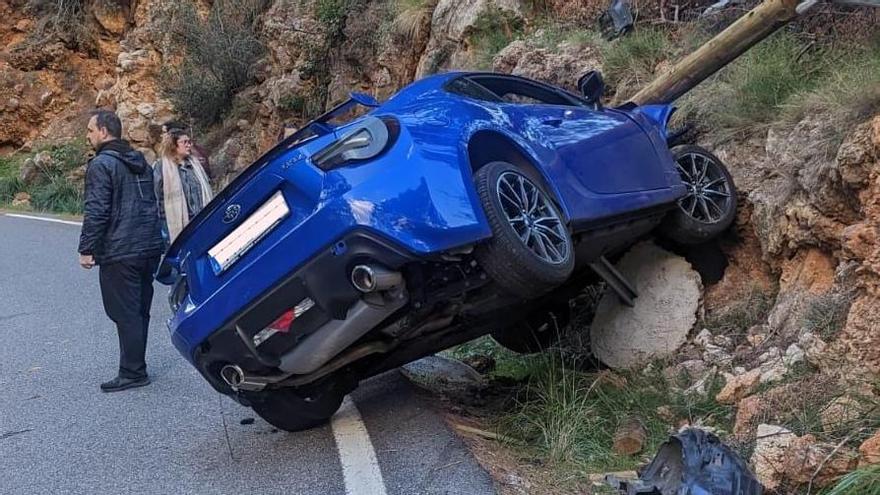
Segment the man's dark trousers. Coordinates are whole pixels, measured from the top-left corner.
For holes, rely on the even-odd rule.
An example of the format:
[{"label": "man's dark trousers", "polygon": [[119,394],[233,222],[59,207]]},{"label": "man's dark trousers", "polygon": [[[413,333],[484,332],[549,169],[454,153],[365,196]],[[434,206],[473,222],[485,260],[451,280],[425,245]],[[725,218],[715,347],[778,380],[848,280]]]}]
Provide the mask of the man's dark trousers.
[{"label": "man's dark trousers", "polygon": [[159,261],[159,257],[148,257],[123,260],[100,266],[99,278],[105,312],[116,324],[119,339],[120,353],[119,376],[123,378],[135,379],[147,376],[146,370],[145,355],[153,291],[153,277]]}]

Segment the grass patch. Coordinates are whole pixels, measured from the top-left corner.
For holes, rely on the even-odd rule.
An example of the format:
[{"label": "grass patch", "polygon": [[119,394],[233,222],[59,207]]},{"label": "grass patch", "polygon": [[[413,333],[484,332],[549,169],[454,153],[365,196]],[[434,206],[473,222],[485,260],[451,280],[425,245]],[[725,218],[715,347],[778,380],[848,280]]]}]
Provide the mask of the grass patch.
[{"label": "grass patch", "polygon": [[560,466],[568,466],[583,473],[633,469],[644,461],[640,456],[622,456],[613,452],[613,439],[618,426],[632,417],[642,424],[647,434],[647,440],[643,452],[651,455],[675,428],[668,417],[661,417],[662,410],[676,419],[686,419],[690,422],[727,431],[732,420],[732,409],[715,403],[712,398],[721,388],[721,381],[711,382],[707,396],[687,395],[664,378],[659,366],[653,367],[656,371],[618,375],[579,372],[564,367],[558,357],[552,354],[546,354],[531,363],[528,383],[517,393],[514,410],[498,420],[498,429],[530,446],[536,455]]},{"label": "grass patch", "polygon": [[749,134],[779,120],[792,125],[809,115],[838,116],[850,123],[880,108],[880,42],[868,47],[846,48],[804,40],[789,32],[781,31],[755,46],[719,72],[692,90],[678,102],[683,112],[706,132],[711,132],[722,138]]},{"label": "grass patch", "polygon": [[772,292],[753,285],[742,297],[722,311],[710,313],[705,316],[700,324],[703,327],[708,329],[714,334],[727,336],[731,338],[735,347],[744,342],[749,328],[765,322],[774,303],[775,296]]},{"label": "grass patch", "polygon": [[402,37],[406,40],[415,41],[423,39],[430,27],[430,20],[438,0],[396,0],[394,7],[396,12],[395,18],[392,24],[392,32],[397,35]]},{"label": "grass patch", "polygon": [[846,293],[830,292],[817,297],[810,302],[802,318],[802,325],[805,331],[816,334],[826,341],[833,340],[846,323],[846,319],[853,301],[852,295]]},{"label": "grass patch", "polygon": [[859,469],[845,475],[832,487],[822,492],[822,495],[880,495],[880,464]]},{"label": "grass patch", "polygon": [[509,44],[523,35],[525,26],[522,18],[510,11],[493,6],[480,13],[474,23],[473,28],[468,37],[469,43],[475,47],[477,56],[477,66],[481,69],[487,69],[491,67],[493,57]]},{"label": "grass patch", "polygon": [[550,50],[556,49],[561,44],[568,43],[596,45],[600,45],[602,41],[600,35],[594,31],[573,26],[562,25],[553,23],[547,23],[539,27],[527,38],[537,47]]},{"label": "grass patch", "polygon": [[668,34],[664,31],[652,28],[640,28],[628,35],[608,43],[604,50],[603,70],[607,83],[616,93],[615,100],[622,101],[631,96],[640,88],[649,82],[654,78],[654,70],[658,63],[669,58],[671,46]]},{"label": "grass patch", "polygon": [[487,375],[488,379],[521,381],[528,378],[533,368],[533,362],[541,356],[521,355],[508,350],[494,341],[490,336],[486,335],[443,352],[443,355],[466,362],[476,357],[481,356],[488,357],[495,361],[495,366]]},{"label": "grass patch", "polygon": [[[86,164],[87,148],[86,141],[79,139],[70,142],[37,147],[32,153],[0,158],[0,206],[9,207],[17,193],[28,193],[31,198],[31,207],[35,210],[48,212],[77,214],[82,212],[83,200],[83,191],[82,184],[71,181],[68,175],[74,170]],[[38,176],[29,186],[20,179],[21,167],[26,161],[34,159],[35,155],[43,152],[48,153],[50,159],[41,165],[33,165],[38,167]]]}]

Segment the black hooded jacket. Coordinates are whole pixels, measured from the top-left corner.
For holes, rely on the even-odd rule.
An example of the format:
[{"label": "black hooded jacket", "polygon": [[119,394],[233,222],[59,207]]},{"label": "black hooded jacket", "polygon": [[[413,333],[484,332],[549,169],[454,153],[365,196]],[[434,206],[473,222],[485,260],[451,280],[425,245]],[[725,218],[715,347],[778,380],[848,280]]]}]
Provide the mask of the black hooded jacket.
[{"label": "black hooded jacket", "polygon": [[146,258],[160,255],[163,247],[152,173],[142,153],[133,149],[125,140],[113,140],[100,145],[94,158],[89,161],[86,171],[84,217],[78,250],[80,254],[93,255],[98,264],[107,264],[127,259]]}]

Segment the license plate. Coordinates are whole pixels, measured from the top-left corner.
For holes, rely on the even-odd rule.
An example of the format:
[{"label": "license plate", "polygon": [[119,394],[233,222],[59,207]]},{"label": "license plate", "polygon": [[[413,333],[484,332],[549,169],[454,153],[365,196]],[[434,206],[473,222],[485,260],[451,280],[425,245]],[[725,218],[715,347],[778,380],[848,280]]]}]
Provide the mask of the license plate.
[{"label": "license plate", "polygon": [[215,274],[223,273],[290,214],[290,209],[280,190],[274,194],[271,198],[246,219],[228,235],[208,251],[212,268]]}]

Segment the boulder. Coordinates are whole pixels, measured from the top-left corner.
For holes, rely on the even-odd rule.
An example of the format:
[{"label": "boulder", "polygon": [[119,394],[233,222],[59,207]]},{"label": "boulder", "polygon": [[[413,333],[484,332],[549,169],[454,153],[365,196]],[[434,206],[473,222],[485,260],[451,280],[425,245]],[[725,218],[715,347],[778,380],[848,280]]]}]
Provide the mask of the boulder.
[{"label": "boulder", "polygon": [[860,455],[859,465],[862,466],[880,464],[880,429],[874,435],[866,440],[860,445],[858,450]]},{"label": "boulder", "polygon": [[757,440],[754,452],[751,458],[751,462],[754,468],[756,476],[763,486],[769,490],[776,490],[781,484],[785,476],[786,456],[788,450],[797,438],[795,434],[783,427],[774,425],[760,424],[757,431]]},{"label": "boulder", "polygon": [[858,461],[858,454],[848,448],[836,446],[830,443],[818,442],[813,435],[806,435],[792,441],[785,454],[784,471],[785,479],[795,486],[808,485],[812,483],[813,488],[821,488],[829,485],[846,473],[856,468]]},{"label": "boulder", "polygon": [[401,367],[402,374],[416,385],[436,393],[443,393],[447,394],[467,392],[484,388],[486,384],[485,378],[469,366],[457,360],[437,355],[426,357]]},{"label": "boulder", "polygon": [[18,192],[14,197],[12,203],[12,207],[27,208],[31,208],[31,197],[28,193],[24,192]]},{"label": "boulder", "polygon": [[592,347],[598,359],[613,368],[624,369],[642,366],[651,360],[670,356],[684,343],[695,322],[702,287],[699,274],[682,258],[658,247],[651,242],[644,242],[633,247],[618,263],[617,268],[632,284],[638,294],[633,308],[623,305],[615,294],[610,291],[603,295],[597,307],[591,330]]},{"label": "boulder", "polygon": [[738,376],[728,375],[725,386],[722,389],[716,396],[716,401],[722,404],[734,404],[749,395],[753,393],[760,383],[761,373],[761,369],[754,369]]}]

